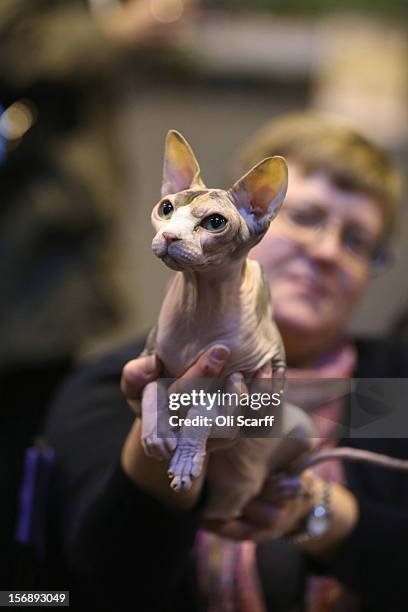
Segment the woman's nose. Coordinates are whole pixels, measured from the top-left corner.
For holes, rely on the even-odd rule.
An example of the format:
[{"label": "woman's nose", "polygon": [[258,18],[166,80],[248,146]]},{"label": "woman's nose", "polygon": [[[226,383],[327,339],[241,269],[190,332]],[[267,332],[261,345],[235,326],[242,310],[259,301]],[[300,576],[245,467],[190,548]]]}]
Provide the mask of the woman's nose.
[{"label": "woman's nose", "polygon": [[322,263],[333,265],[339,263],[342,255],[342,243],[340,233],[332,229],[329,231],[325,230],[315,236],[314,241],[310,244],[309,251],[312,257]]}]

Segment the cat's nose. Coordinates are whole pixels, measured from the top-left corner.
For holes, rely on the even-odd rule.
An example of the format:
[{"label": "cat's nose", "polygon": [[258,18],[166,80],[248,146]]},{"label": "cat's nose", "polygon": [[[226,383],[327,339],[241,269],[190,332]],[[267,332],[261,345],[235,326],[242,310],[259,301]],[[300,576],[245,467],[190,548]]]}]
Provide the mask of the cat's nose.
[{"label": "cat's nose", "polygon": [[166,231],[161,235],[164,237],[167,246],[174,242],[181,239],[180,238],[180,237],[175,234],[171,232]]}]

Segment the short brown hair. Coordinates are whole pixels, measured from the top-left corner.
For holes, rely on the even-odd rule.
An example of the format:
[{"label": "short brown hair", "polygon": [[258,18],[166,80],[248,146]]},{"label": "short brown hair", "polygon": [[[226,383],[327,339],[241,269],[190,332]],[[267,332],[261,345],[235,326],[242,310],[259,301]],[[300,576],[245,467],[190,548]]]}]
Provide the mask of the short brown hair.
[{"label": "short brown hair", "polygon": [[402,179],[387,153],[358,132],[342,119],[333,116],[309,112],[299,112],[281,116],[269,122],[256,133],[254,137],[243,149],[239,157],[240,171],[254,165],[266,157],[273,155],[281,155],[300,164],[308,174],[319,169],[327,172],[334,184],[342,189],[359,192],[372,196],[380,204],[384,219],[384,239],[389,238],[392,233],[401,201]]}]

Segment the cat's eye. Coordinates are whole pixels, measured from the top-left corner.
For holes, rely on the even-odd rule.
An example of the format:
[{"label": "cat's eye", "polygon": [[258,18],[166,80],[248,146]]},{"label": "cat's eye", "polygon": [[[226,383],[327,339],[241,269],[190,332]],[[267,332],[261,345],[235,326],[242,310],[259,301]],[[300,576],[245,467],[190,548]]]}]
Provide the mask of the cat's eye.
[{"label": "cat's eye", "polygon": [[227,223],[227,219],[221,215],[217,214],[212,214],[207,217],[201,222],[201,226],[205,229],[209,231],[220,231],[225,227]]},{"label": "cat's eye", "polygon": [[159,216],[167,219],[171,217],[174,210],[173,206],[169,200],[164,200],[160,205],[158,211]]}]

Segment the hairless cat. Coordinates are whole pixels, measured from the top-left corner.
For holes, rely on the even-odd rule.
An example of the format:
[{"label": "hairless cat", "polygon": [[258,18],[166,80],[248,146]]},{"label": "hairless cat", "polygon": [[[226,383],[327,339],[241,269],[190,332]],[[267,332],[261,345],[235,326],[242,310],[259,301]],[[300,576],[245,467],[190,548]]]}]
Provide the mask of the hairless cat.
[{"label": "hairless cat", "polygon": [[[162,197],[152,211],[152,221],[156,234],[152,243],[153,252],[170,268],[177,271],[167,291],[156,326],[149,335],[144,353],[155,353],[163,363],[165,378],[178,378],[195,362],[199,355],[212,346],[221,344],[228,347],[230,355],[222,374],[223,379],[238,371],[246,379],[252,379],[257,371],[268,363],[272,365],[272,377],[283,378],[285,370],[284,347],[273,317],[268,283],[259,264],[247,257],[251,248],[261,240],[283,203],[287,187],[287,165],[282,157],[268,157],[250,170],[228,190],[207,188],[201,179],[199,165],[189,145],[179,133],[172,130],[167,135],[165,151]],[[224,519],[239,515],[245,503],[258,493],[271,470],[287,468],[301,450],[309,456],[313,446],[313,427],[311,421],[302,410],[286,402],[280,414],[279,437],[239,437],[231,444],[211,453],[207,472],[210,485],[210,498],[206,514],[207,518]],[[142,396],[142,442],[146,453],[158,459],[171,459],[169,470],[172,487],[176,490],[190,488],[192,479],[200,474],[212,426],[200,427],[200,435],[192,437],[183,426],[176,436],[162,437],[157,432],[158,419],[168,413],[168,389],[162,378],[147,385]],[[336,456],[378,462],[388,466],[408,469],[408,462],[393,460],[355,449],[336,449],[330,452],[313,455],[296,468],[297,473],[313,463]],[[188,417],[205,415],[206,405],[188,409]],[[239,391],[240,378],[232,376],[229,384]]]}]

